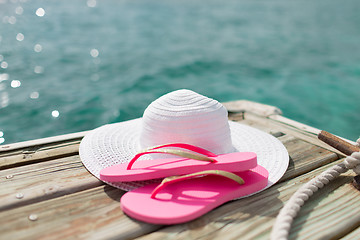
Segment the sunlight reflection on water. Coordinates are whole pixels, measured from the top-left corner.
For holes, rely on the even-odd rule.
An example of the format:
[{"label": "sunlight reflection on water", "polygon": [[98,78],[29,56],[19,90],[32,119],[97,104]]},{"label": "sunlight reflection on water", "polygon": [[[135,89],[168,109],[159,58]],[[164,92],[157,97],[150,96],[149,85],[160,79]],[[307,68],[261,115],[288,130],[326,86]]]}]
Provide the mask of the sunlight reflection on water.
[{"label": "sunlight reflection on water", "polygon": [[23,41],[25,37],[24,34],[20,33],[19,32],[16,36],[16,40],[21,41]]},{"label": "sunlight reflection on water", "polygon": [[181,88],[188,88],[221,101],[246,99],[277,106],[283,110],[285,116],[354,140],[360,132],[358,108],[354,102],[359,102],[360,55],[358,40],[360,36],[360,3],[351,0],[344,4],[338,3],[334,0],[310,2],[305,7],[301,1],[244,1],[230,0],[225,3],[219,0],[205,1],[176,1],[112,0],[106,1],[86,0],[78,1],[0,0],[0,118],[1,144],[91,129],[104,124],[140,117],[148,104],[164,93]]},{"label": "sunlight reflection on water", "polygon": [[45,14],[45,10],[42,8],[38,8],[36,11],[36,15],[40,17],[43,17]]},{"label": "sunlight reflection on water", "polygon": [[17,88],[21,86],[21,81],[19,80],[12,80],[11,83],[11,87],[13,88]]},{"label": "sunlight reflection on water", "polygon": [[35,44],[34,47],[34,51],[37,52],[41,52],[42,50],[42,46],[39,44]]}]

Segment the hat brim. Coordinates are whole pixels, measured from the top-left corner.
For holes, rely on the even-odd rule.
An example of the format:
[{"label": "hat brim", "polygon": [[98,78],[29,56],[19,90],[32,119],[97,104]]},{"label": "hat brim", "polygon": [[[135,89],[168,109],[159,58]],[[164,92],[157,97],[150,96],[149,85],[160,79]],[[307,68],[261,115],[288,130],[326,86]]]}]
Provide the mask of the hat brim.
[{"label": "hat brim", "polygon": [[[129,162],[135,154],[141,150],[139,141],[142,119],[138,118],[133,120],[117,123],[105,125],[89,132],[83,139],[80,145],[79,154],[82,162],[89,172],[99,179],[101,169],[117,164]],[[235,122],[229,121],[231,133],[232,143],[235,151],[246,151],[255,152],[257,155],[258,164],[268,170],[269,176],[267,188],[277,182],[284,174],[288,168],[289,160],[289,156],[287,151],[283,144],[276,138],[269,134],[254,128]],[[147,184],[159,181],[160,180],[151,180],[147,181],[127,182],[105,182],[108,184],[117,188],[127,191],[143,186]]]}]

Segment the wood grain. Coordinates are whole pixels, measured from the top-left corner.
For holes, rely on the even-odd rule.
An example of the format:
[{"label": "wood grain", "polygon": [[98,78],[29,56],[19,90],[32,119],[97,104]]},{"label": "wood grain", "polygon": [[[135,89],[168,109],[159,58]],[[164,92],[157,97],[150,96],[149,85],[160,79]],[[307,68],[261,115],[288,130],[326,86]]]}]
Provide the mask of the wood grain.
[{"label": "wood grain", "polygon": [[[19,238],[25,231],[30,238],[37,239],[44,237],[65,239],[73,236],[82,239],[97,236],[100,240],[103,233],[107,237],[102,239],[121,238],[128,238],[143,235],[161,228],[150,224],[139,223],[125,216],[118,207],[118,200],[123,192],[107,186],[107,191],[101,191],[105,186],[95,187],[99,182],[82,167],[79,157],[75,156],[25,166],[1,171],[3,180],[7,174],[13,174],[13,178],[2,186],[1,192],[7,194],[1,198],[7,200],[3,204],[7,210],[1,216],[13,216],[7,226],[17,226],[17,230],[9,229],[5,236]],[[280,191],[286,191],[273,186],[271,191],[267,191],[259,195],[239,201],[235,201],[225,205],[201,218],[203,220],[195,220],[196,224],[205,224],[205,228],[212,228],[213,224],[218,225],[223,223],[229,227],[228,223],[239,224],[248,220],[250,225],[255,220],[268,225],[268,217],[274,217],[283,203],[277,199]],[[297,140],[290,136],[283,135],[279,138],[287,147],[292,158],[296,170],[297,163],[308,164],[311,169],[314,165],[303,157],[308,151],[308,143]],[[67,212],[74,212],[73,208],[79,208],[76,202],[83,198],[83,203],[91,209],[96,207],[92,201],[108,203],[106,206],[100,205],[98,207],[101,214],[108,211],[108,205],[117,205],[111,209],[111,214],[104,216],[98,224],[94,224],[92,220],[77,229],[68,229],[72,222],[85,222],[84,215],[93,220],[92,211],[87,208],[78,209],[79,213],[68,216]],[[26,187],[30,190],[24,194],[24,200],[29,199],[21,206],[15,204],[20,201],[13,196]],[[238,209],[246,209],[260,200],[261,205],[255,205],[253,210],[249,213],[238,215]],[[29,222],[27,218],[32,212],[40,216],[36,223]],[[264,207],[272,206],[272,214],[263,216]],[[60,187],[53,191],[46,192],[47,186],[53,186],[53,183]],[[289,169],[288,178],[298,175],[297,171]],[[56,225],[64,225],[56,232],[50,230]],[[325,150],[319,157],[327,158],[330,153]],[[59,218],[49,219],[53,210]],[[109,203],[109,192],[112,197],[116,201]],[[113,230],[118,226],[122,226],[123,230]],[[27,213],[19,218],[20,211]],[[191,236],[197,236],[196,231],[192,231]],[[235,217],[229,217],[230,213],[235,213]],[[33,223],[34,227],[28,228],[29,224]],[[216,219],[210,218],[210,223],[208,216],[212,216]],[[57,178],[53,180],[54,174]],[[266,202],[260,199],[267,199]],[[91,194],[93,199],[89,199]],[[96,220],[99,215],[95,215]],[[44,221],[39,221],[44,217]],[[232,232],[236,236],[237,232]]]},{"label": "wood grain", "polygon": [[80,140],[70,140],[72,141],[65,142],[55,143],[43,145],[27,147],[22,149],[17,149],[12,151],[0,152],[0,170],[18,166],[29,164],[56,159],[62,157],[72,156],[78,154],[79,148]]},{"label": "wood grain", "polygon": [[[273,107],[262,109],[262,105],[252,105],[239,111],[245,105],[230,103],[233,113],[229,113],[229,118],[272,134],[284,144],[290,154],[290,166],[280,182],[265,191],[250,197],[230,202],[191,222],[172,226],[164,226],[148,224],[136,221],[124,215],[119,206],[119,200],[124,192],[104,184],[91,175],[83,166],[78,155],[78,148],[83,133],[26,142],[2,147],[0,153],[0,225],[1,239],[172,239],[268,239],[275,218],[283,205],[299,187],[326,169],[343,160],[338,160],[343,154],[318,140],[316,134],[318,130],[306,125],[287,120],[278,114],[278,110]],[[356,239],[359,235],[360,218],[356,213],[360,206],[360,194],[350,183],[354,174],[349,171],[317,193],[304,206],[293,224],[290,239]],[[31,215],[35,221],[28,220]]]},{"label": "wood grain", "polygon": [[[274,120],[273,117],[277,116],[283,117],[279,115],[273,115],[268,118],[264,118],[251,113],[245,113],[242,121],[239,115],[233,115],[230,119],[235,118],[236,121],[240,121],[242,123],[256,128],[269,133],[272,134],[279,132],[290,135],[294,137],[302,140],[311,144],[315,145],[333,152],[337,154],[341,157],[344,157],[345,155],[339,151],[333,148],[327,144],[321,141],[317,137],[317,135],[320,130],[314,132],[310,131],[304,130],[305,127],[301,127],[305,124],[298,123],[300,126],[290,124],[284,120],[280,121],[278,120]],[[298,122],[292,120],[292,122],[299,123]]]},{"label": "wood grain", "polygon": [[360,216],[358,214],[354,214],[356,215],[351,217],[357,218],[351,223],[358,223],[356,224],[351,224],[351,228],[348,234],[338,238],[338,239],[345,240],[350,240],[359,239],[360,233],[360,229],[358,221],[359,221],[358,219]]},{"label": "wood grain", "polygon": [[[0,219],[7,219],[0,226],[0,231],[3,237],[10,239],[69,239],[73,237],[80,239],[124,239],[138,237],[147,234],[144,239],[170,239],[198,238],[202,239],[217,238],[227,239],[236,238],[252,239],[263,236],[264,238],[268,237],[274,218],[285,201],[305,182],[325,169],[325,167],[286,182],[278,184],[259,194],[240,200],[230,202],[191,222],[164,228],[156,232],[161,226],[138,222],[124,215],[119,207],[119,200],[124,192],[108,186],[101,186],[69,195],[1,212]],[[36,221],[31,221],[27,218],[32,214],[36,214],[38,218]],[[342,208],[338,211],[346,212],[352,210],[348,208]],[[336,211],[338,205],[333,205]],[[341,199],[348,202],[347,198]],[[300,223],[305,221],[300,218]],[[354,198],[353,194],[349,197]]]},{"label": "wood grain", "polygon": [[347,155],[350,155],[355,152],[360,152],[360,148],[359,147],[348,142],[326,131],[322,131],[318,134],[318,138],[326,143],[331,146],[343,153]]},{"label": "wood grain", "polygon": [[[283,205],[300,186],[329,167],[325,166],[316,170],[300,176],[294,179],[278,184],[263,192],[251,197],[227,203],[213,211],[196,220],[185,224],[170,226],[153,233],[144,236],[138,239],[150,240],[155,239],[264,239],[268,239],[276,216]],[[291,239],[320,239],[323,237],[330,237],[330,238],[338,234],[334,231],[329,231],[328,226],[333,227],[342,224],[347,224],[352,223],[353,219],[349,219],[349,215],[354,215],[354,209],[360,208],[360,194],[352,189],[350,184],[352,173],[348,173],[338,180],[335,181],[315,195],[313,199],[305,204],[294,224],[291,233]],[[332,215],[329,223],[327,215]]]},{"label": "wood grain", "polygon": [[[61,196],[66,194],[73,193],[103,184],[90,174],[83,166],[78,155],[59,159],[32,164],[0,171],[0,197],[4,200],[0,202],[0,210],[8,209]],[[286,146],[291,158],[290,166],[281,181],[289,179],[328,163],[337,159],[337,155],[326,150],[312,145],[288,135],[284,135],[278,138]],[[24,196],[20,199],[16,197],[18,193]]]},{"label": "wood grain", "polygon": [[71,157],[61,158],[56,160],[33,164],[1,171],[0,172],[0,211],[33,203],[73,193],[102,185],[103,183],[91,175],[83,166],[78,155]]},{"label": "wood grain", "polygon": [[284,144],[287,149],[289,153],[290,159],[290,163],[287,171],[281,179],[280,181],[282,181],[293,178],[317,168],[325,165],[334,161],[338,159],[338,155],[323,148],[316,146],[304,141],[288,135],[284,135],[278,138]]},{"label": "wood grain", "polygon": [[[136,237],[157,230],[161,226],[147,224],[135,221],[125,216],[122,212],[119,206],[119,200],[124,192],[118,189],[107,186],[100,186],[88,190],[46,201],[6,211],[0,212],[0,219],[3,219],[0,229],[2,239],[104,239],[127,239]],[[29,220],[30,215],[37,216],[37,220],[33,221]]]}]

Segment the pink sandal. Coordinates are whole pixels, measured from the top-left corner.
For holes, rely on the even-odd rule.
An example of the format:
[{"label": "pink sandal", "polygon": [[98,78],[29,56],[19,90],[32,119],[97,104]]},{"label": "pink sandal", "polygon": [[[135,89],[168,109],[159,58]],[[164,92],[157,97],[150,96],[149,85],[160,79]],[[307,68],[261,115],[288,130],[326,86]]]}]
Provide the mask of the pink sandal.
[{"label": "pink sandal", "polygon": [[[117,164],[103,169],[100,172],[100,179],[109,182],[120,182],[139,181],[166,177],[176,175],[182,175],[207,170],[221,170],[235,172],[239,172],[251,169],[257,166],[257,157],[255,153],[251,152],[239,152],[217,155],[199,147],[182,143],[174,143],[153,147],[139,153],[128,163]],[[141,156],[150,153],[162,153],[180,156],[179,158],[156,159],[137,162],[135,167],[132,167],[135,161]],[[193,151],[191,152],[173,149],[174,147]]]},{"label": "pink sandal", "polygon": [[268,171],[259,165],[251,170],[241,172],[233,173],[215,170],[200,172],[178,177],[165,178],[161,184],[151,184],[133,190],[124,194],[121,200],[121,208],[129,216],[142,221],[154,224],[176,224],[186,222],[197,218],[228,201],[248,195],[259,191],[266,187],[268,182]]}]

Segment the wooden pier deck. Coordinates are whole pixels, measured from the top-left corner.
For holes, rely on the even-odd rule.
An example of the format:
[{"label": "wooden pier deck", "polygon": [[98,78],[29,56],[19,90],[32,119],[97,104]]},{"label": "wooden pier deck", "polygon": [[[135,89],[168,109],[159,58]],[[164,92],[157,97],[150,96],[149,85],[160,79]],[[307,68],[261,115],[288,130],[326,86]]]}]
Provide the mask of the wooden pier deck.
[{"label": "wooden pier deck", "polygon": [[[79,143],[86,132],[77,133],[37,140],[0,146],[0,239],[157,239],[268,239],[276,216],[285,203],[300,186],[331,166],[342,161],[344,155],[318,140],[316,136],[319,130],[283,117],[280,110],[274,107],[247,101],[236,101],[223,104],[229,109],[229,119],[260,129],[277,137],[286,147],[290,156],[290,164],[288,170],[279,183],[260,193],[244,199],[228,202],[196,220],[183,224],[168,226],[148,224],[134,220],[123,214],[119,206],[119,200],[124,192],[104,184],[91,175],[83,166],[78,155]],[[351,183],[354,174],[351,170],[319,191],[304,205],[292,226],[289,239],[360,239],[360,193]]]}]

